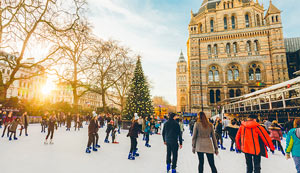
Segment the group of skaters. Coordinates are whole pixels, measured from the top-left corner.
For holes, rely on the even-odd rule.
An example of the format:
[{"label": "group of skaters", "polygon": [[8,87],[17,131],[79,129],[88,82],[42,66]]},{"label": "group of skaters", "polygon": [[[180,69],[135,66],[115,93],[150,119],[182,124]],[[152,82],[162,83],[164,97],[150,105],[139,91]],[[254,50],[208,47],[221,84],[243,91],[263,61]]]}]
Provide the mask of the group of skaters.
[{"label": "group of skaters", "polygon": [[[273,155],[276,149],[282,153],[288,159],[290,159],[292,154],[296,167],[297,172],[300,173],[300,119],[290,120],[282,126],[275,120],[271,122],[267,119],[260,121],[257,115],[253,114],[247,117],[245,121],[241,121],[234,118],[231,120],[225,116],[223,119],[216,118],[216,120],[208,119],[204,113],[200,112],[196,118],[192,118],[189,123],[189,127],[192,138],[192,152],[197,153],[199,160],[199,164],[198,169],[199,173],[204,173],[204,153],[206,156],[212,173],[217,173],[217,169],[215,165],[214,156],[219,154],[219,149],[226,150],[226,149],[223,145],[223,138],[230,138],[231,142],[230,151],[238,153],[244,153],[247,167],[247,173],[257,173],[261,172],[261,157],[265,157],[268,158],[268,151],[270,150]],[[287,133],[286,142],[286,149],[283,148],[281,142],[283,139],[283,133]],[[177,152],[173,157],[173,161],[176,166]],[[167,170],[170,170],[169,162],[167,158]],[[172,169],[177,167],[172,165]],[[181,144],[180,137],[179,139],[179,144]],[[177,145],[174,146],[178,149]]]},{"label": "group of skaters", "polygon": [[[27,112],[25,112],[20,116],[15,116],[13,111],[10,111],[8,112],[0,110],[0,128],[3,128],[2,134],[1,136],[2,138],[6,136],[7,137],[8,137],[11,142],[12,138],[14,140],[18,140],[17,135],[18,126],[20,126],[19,131],[19,136],[22,136],[23,129],[25,132],[25,136],[28,136],[28,130],[29,120]],[[15,117],[17,118],[14,118]]]},{"label": "group of skaters", "polygon": [[[290,120],[283,127],[276,121],[263,120],[259,121],[257,115],[253,114],[247,117],[245,121],[227,118],[212,120],[207,118],[204,112],[200,112],[196,117],[189,122],[190,132],[192,136],[192,152],[198,156],[199,162],[198,169],[199,173],[204,173],[204,154],[206,156],[212,172],[217,173],[217,169],[214,159],[214,155],[218,155],[220,150],[227,150],[223,144],[223,138],[230,138],[231,142],[230,151],[238,153],[244,153],[247,167],[247,173],[257,173],[261,172],[261,157],[268,157],[269,149],[273,155],[276,149],[289,159],[293,156],[297,171],[300,173],[300,119]],[[130,146],[128,160],[134,160],[139,156],[137,139],[141,133],[145,142],[145,146],[150,148],[150,136],[153,134],[159,134],[162,128],[162,138],[167,150],[166,167],[168,172],[176,173],[178,154],[178,150],[182,148],[183,141],[182,136],[184,130],[183,119],[175,113],[171,113],[163,120],[157,119],[152,116],[142,118],[136,112],[133,117],[131,125],[127,135],[130,139]],[[85,120],[88,125],[88,141],[86,153],[91,153],[91,151],[96,151],[100,148],[98,130],[106,126],[106,136],[104,140],[105,143],[110,143],[109,136],[111,136],[111,144],[119,144],[116,140],[116,135],[122,133],[120,132],[122,121],[120,116],[108,115],[99,115],[94,112],[90,115],[83,116],[79,114],[50,113],[46,112],[42,117],[41,125],[42,127],[41,132],[44,133],[48,129],[44,144],[48,144],[48,140],[50,137],[50,144],[53,144],[54,130],[60,127],[66,126],[66,130],[70,131],[72,122],[73,122],[75,131],[81,129]],[[26,137],[28,134],[28,127],[29,121],[27,111],[18,117],[14,117],[13,112],[0,112],[0,113],[1,128],[3,128],[2,137],[7,136],[11,140],[17,140],[16,134],[18,126],[21,126],[19,137],[24,129]],[[283,148],[281,142],[283,138],[283,133],[286,133],[286,149]]]}]

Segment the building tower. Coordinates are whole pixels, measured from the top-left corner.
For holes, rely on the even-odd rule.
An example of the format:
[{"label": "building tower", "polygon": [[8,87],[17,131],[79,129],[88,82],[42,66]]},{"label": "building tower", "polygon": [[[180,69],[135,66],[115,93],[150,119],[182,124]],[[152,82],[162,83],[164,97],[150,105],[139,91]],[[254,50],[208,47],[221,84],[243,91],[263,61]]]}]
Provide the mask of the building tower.
[{"label": "building tower", "polygon": [[204,0],[198,12],[197,13],[191,12],[191,18],[189,26],[189,38],[187,42],[189,89],[189,111],[196,112],[203,110],[209,117],[219,113],[222,105],[222,100],[240,96],[263,88],[278,83],[288,80],[288,74],[285,49],[283,36],[280,10],[273,5],[271,0],[267,13],[264,15],[264,6],[256,0]]},{"label": "building tower", "polygon": [[188,78],[187,63],[182,52],[182,50],[179,59],[177,63],[176,75],[176,79],[177,97],[177,112],[184,112],[188,111]]}]

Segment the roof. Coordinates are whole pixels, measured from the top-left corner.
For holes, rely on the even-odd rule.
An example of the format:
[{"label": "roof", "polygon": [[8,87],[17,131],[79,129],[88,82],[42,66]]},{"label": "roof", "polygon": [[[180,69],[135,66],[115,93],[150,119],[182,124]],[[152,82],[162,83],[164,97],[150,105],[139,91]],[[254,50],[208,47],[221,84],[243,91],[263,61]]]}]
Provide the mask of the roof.
[{"label": "roof", "polygon": [[286,48],[286,52],[298,52],[296,51],[300,50],[300,37],[297,37],[293,38],[286,38],[284,39],[284,43]]},{"label": "roof", "polygon": [[281,88],[285,87],[289,84],[292,85],[298,83],[300,83],[300,77],[299,77],[292,79],[281,83],[270,86],[252,93],[251,93],[241,96],[243,98],[247,98],[257,95],[268,92]]},{"label": "roof", "polygon": [[281,13],[281,12],[278,8],[274,6],[271,0],[270,1],[270,3],[269,8],[267,12],[267,14],[274,14]]},{"label": "roof", "polygon": [[186,62],[182,51],[181,52],[178,62]]}]

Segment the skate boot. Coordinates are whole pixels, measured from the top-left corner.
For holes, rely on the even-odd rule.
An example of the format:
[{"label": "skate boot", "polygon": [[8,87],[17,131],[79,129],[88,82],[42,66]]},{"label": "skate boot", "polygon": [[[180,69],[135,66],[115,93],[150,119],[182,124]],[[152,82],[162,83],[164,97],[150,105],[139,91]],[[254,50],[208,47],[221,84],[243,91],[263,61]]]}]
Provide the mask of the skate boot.
[{"label": "skate boot", "polygon": [[95,152],[99,150],[94,147],[93,148],[93,152],[94,150]]},{"label": "skate boot", "polygon": [[48,144],[47,139],[44,141],[45,146],[46,145]]},{"label": "skate boot", "polygon": [[13,138],[9,137],[9,141],[13,140],[11,139]]},{"label": "skate boot", "polygon": [[172,169],[172,173],[176,173],[176,169]]},{"label": "skate boot", "polygon": [[222,144],[221,146],[221,150],[226,150],[225,146],[224,148]]},{"label": "skate boot", "polygon": [[50,141],[50,144],[54,144],[52,138]]},{"label": "skate boot", "polygon": [[109,143],[109,140],[107,139],[106,138],[104,142],[106,143]]},{"label": "skate boot", "polygon": [[90,148],[88,146],[86,149],[86,153],[91,153]]},{"label": "skate boot", "polygon": [[171,165],[169,164],[167,164],[167,172],[169,172],[171,168]]},{"label": "skate boot", "polygon": [[232,146],[230,149],[230,151],[235,151]]},{"label": "skate boot", "polygon": [[14,137],[14,140],[18,140],[18,138]]},{"label": "skate boot", "polygon": [[139,157],[140,156],[139,153],[138,154],[136,149],[133,153],[134,158],[135,157]]},{"label": "skate boot", "polygon": [[97,144],[96,145],[95,147],[97,148],[100,148],[101,146]]},{"label": "skate boot", "polygon": [[151,147],[151,145],[147,143],[144,145],[149,148]]},{"label": "skate boot", "polygon": [[28,134],[25,134],[25,136],[28,136]]},{"label": "skate boot", "polygon": [[135,158],[132,153],[129,153],[128,158],[130,160],[135,160]]},{"label": "skate boot", "polygon": [[119,142],[115,141],[111,142],[114,144],[119,144]]}]

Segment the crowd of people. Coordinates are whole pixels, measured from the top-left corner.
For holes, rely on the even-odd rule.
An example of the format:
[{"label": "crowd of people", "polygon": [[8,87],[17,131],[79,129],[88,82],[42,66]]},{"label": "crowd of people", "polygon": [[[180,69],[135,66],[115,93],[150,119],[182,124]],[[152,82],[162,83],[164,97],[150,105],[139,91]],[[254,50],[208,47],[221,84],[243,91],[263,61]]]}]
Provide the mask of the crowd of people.
[{"label": "crowd of people", "polygon": [[[261,170],[261,157],[268,157],[269,149],[273,155],[276,150],[280,152],[289,159],[293,156],[297,171],[300,172],[300,119],[291,120],[287,122],[282,126],[275,120],[271,122],[267,119],[259,120],[256,114],[249,115],[246,120],[242,121],[235,118],[225,117],[213,120],[206,117],[205,113],[201,112],[196,117],[189,120],[188,122],[175,113],[171,113],[163,119],[159,119],[154,116],[145,117],[134,114],[127,136],[130,140],[130,145],[128,157],[129,160],[134,160],[139,156],[138,149],[138,138],[141,133],[146,147],[150,148],[150,136],[154,134],[162,135],[162,139],[166,147],[166,166],[168,172],[176,173],[178,154],[178,150],[182,148],[183,142],[184,122],[189,125],[189,131],[192,137],[192,153],[197,154],[199,160],[198,173],[204,173],[204,154],[206,156],[212,172],[217,173],[217,168],[215,164],[214,155],[218,155],[220,150],[226,150],[223,140],[229,138],[231,141],[230,148],[230,152],[245,153],[245,158],[247,173],[259,173]],[[95,111],[86,115],[66,113],[46,112],[41,118],[41,133],[47,133],[44,144],[53,144],[54,131],[59,128],[65,127],[67,132],[71,130],[73,124],[74,131],[78,131],[83,127],[84,121],[88,128],[88,139],[86,153],[96,152],[100,148],[98,130],[106,126],[106,136],[103,141],[110,144],[110,135],[112,144],[118,144],[116,136],[121,133],[122,120],[120,115],[98,114]],[[26,111],[20,116],[14,116],[13,112],[0,111],[0,128],[3,128],[2,137],[7,137],[11,140],[18,140],[17,135],[18,125],[20,130],[19,137],[25,130],[25,136],[28,136],[29,117]],[[281,142],[285,134],[286,138],[286,148],[284,149]]]}]

